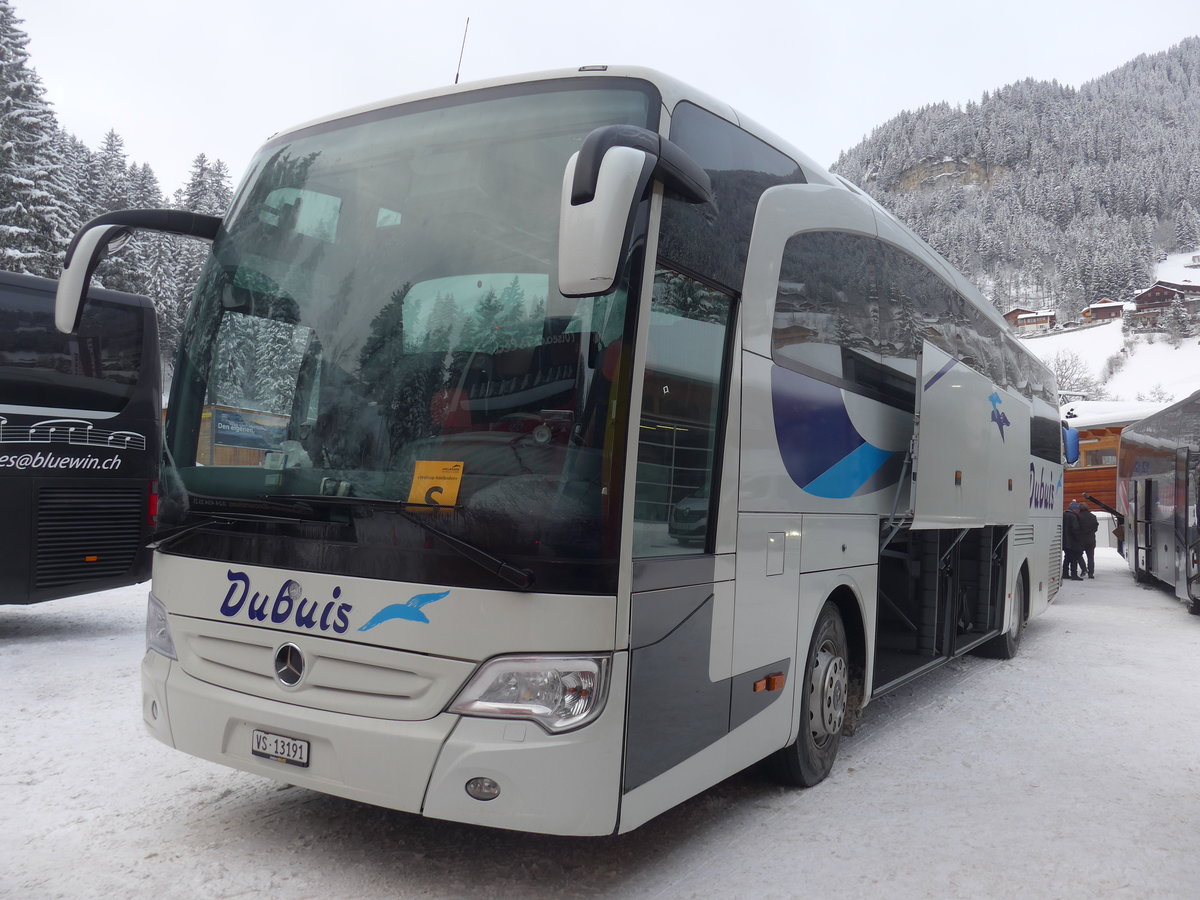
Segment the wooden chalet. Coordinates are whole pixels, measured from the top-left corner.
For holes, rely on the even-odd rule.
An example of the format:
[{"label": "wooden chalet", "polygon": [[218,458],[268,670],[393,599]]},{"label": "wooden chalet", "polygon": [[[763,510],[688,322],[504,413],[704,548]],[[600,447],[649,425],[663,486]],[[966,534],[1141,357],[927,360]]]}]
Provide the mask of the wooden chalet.
[{"label": "wooden chalet", "polygon": [[1018,333],[1052,329],[1057,323],[1057,314],[1051,310],[1042,310],[1018,314],[1013,326]]},{"label": "wooden chalet", "polygon": [[1169,403],[1100,401],[1076,401],[1065,404],[1061,410],[1068,425],[1078,430],[1080,438],[1080,459],[1076,465],[1064,469],[1063,509],[1074,499],[1084,503],[1084,493],[1090,495],[1109,507],[1116,508],[1116,476],[1117,454],[1120,433],[1127,426],[1170,405]]},{"label": "wooden chalet", "polygon": [[1186,282],[1178,283],[1159,280],[1151,287],[1136,294],[1132,301],[1135,307],[1133,315],[1135,320],[1149,324],[1157,323],[1158,319],[1169,307],[1176,298],[1182,299],[1190,312],[1194,315],[1200,310],[1200,282]]},{"label": "wooden chalet", "polygon": [[1123,315],[1125,305],[1123,302],[1105,299],[1090,305],[1081,312],[1081,316],[1084,323],[1093,324],[1119,318]]},{"label": "wooden chalet", "polygon": [[1020,307],[1015,307],[1001,314],[1011,327],[1016,328],[1018,316],[1029,314],[1036,311]]}]

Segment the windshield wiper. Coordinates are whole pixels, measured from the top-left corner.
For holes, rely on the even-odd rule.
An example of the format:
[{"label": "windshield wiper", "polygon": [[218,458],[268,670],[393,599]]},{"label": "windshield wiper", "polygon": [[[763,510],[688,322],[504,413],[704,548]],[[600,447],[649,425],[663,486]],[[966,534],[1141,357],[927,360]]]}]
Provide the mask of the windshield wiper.
[{"label": "windshield wiper", "polygon": [[386,508],[440,540],[460,555],[520,590],[529,590],[534,582],[534,573],[526,568],[519,568],[479,546],[449,534],[423,521],[421,517],[409,512],[408,507],[448,509],[452,507],[370,498],[336,495],[274,494],[264,495],[263,499],[271,501],[285,500],[306,503],[325,503],[333,505],[363,505]]},{"label": "windshield wiper", "polygon": [[299,518],[280,516],[262,513],[249,513],[242,512],[218,515],[205,513],[188,515],[195,520],[175,528],[156,531],[151,536],[151,541],[146,545],[148,549],[156,550],[168,545],[184,535],[204,527],[215,525],[225,526],[240,522],[266,522],[296,524],[307,521]]}]

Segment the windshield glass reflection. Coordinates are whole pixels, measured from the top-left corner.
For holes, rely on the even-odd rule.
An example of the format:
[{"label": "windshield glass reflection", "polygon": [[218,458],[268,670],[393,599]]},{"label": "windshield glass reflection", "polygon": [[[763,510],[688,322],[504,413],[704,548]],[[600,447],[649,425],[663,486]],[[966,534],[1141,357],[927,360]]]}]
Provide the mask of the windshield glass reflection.
[{"label": "windshield glass reflection", "polygon": [[438,529],[508,552],[545,554],[544,543],[572,555],[592,552],[610,506],[608,487],[619,475],[612,430],[626,421],[617,394],[629,296],[624,281],[606,297],[581,301],[563,298],[554,288],[559,196],[564,165],[592,128],[617,122],[648,126],[654,105],[644,86],[596,87],[564,90],[552,82],[531,93],[376,113],[280,139],[261,153],[203,272],[183,341],[168,429],[169,450],[190,493],[223,498],[356,497],[438,508]]}]

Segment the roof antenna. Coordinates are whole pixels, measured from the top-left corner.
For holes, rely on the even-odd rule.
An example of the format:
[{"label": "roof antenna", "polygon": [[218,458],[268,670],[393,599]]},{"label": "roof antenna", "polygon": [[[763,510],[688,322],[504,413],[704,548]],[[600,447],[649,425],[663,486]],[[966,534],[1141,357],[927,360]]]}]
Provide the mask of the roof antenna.
[{"label": "roof antenna", "polygon": [[454,81],[454,84],[458,84],[459,80],[459,75],[461,71],[461,64],[465,48],[465,44],[467,35],[467,31],[469,27],[469,17],[467,17],[460,49],[460,55]]}]

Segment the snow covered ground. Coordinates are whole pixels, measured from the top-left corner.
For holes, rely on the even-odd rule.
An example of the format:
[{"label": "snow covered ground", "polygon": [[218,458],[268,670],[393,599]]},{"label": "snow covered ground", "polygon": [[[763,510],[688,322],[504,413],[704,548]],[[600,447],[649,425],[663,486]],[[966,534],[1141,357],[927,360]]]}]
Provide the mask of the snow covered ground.
[{"label": "snow covered ground", "polygon": [[0,686],[5,714],[0,759],[0,894],[6,897],[321,898],[789,898],[798,896],[917,898],[1195,897],[1200,880],[1196,835],[1200,817],[1200,622],[1165,590],[1136,585],[1114,550],[1099,550],[1096,581],[1067,582],[1050,610],[1030,623],[1017,660],[963,659],[871,705],[826,782],[811,791],[784,790],[750,769],[625,836],[596,839],[549,838],[436,822],[288,787],[178,754],[142,733],[138,669],[143,647],[144,585],[26,607],[0,606]]},{"label": "snow covered ground", "polygon": [[[1182,341],[1178,347],[1172,347],[1164,335],[1139,335],[1138,340],[1129,347],[1124,367],[1105,381],[1104,386],[1113,400],[1134,401],[1160,389],[1175,400],[1181,400],[1200,388],[1200,338],[1193,336]],[[1025,347],[1051,367],[1058,352],[1074,353],[1083,360],[1092,376],[1099,378],[1108,359],[1121,352],[1124,342],[1122,323],[1117,320],[1105,324],[1029,337],[1024,339]]]}]

